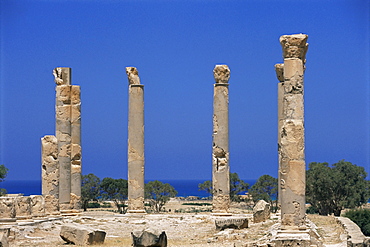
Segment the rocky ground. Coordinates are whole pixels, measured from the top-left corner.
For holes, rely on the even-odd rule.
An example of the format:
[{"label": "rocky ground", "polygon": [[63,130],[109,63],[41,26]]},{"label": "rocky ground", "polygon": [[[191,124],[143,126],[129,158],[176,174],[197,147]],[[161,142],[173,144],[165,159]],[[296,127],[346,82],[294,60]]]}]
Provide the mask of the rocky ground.
[{"label": "rocky ground", "polygon": [[[59,236],[60,230],[62,225],[68,223],[80,224],[105,231],[107,234],[105,242],[102,246],[131,246],[131,232],[137,230],[142,230],[149,227],[154,227],[165,231],[168,239],[168,246],[198,247],[205,246],[213,247],[220,246],[244,246],[248,243],[252,243],[257,241],[262,242],[268,238],[268,234],[274,227],[278,221],[278,216],[273,216],[266,222],[253,224],[251,211],[242,208],[234,205],[233,210],[235,214],[247,216],[250,220],[249,228],[239,230],[235,229],[228,229],[221,231],[216,230],[215,225],[215,217],[208,212],[204,212],[194,213],[194,211],[208,211],[208,205],[195,207],[188,205],[182,205],[182,203],[171,202],[167,205],[167,209],[171,209],[171,213],[159,214],[150,214],[136,217],[118,214],[107,211],[101,211],[97,210],[85,212],[78,216],[72,216],[41,222],[34,224],[24,223],[24,225],[13,226],[10,238],[9,237],[10,246],[64,246],[65,242]],[[315,215],[309,215],[309,219],[316,224],[318,232],[326,246],[334,247],[335,246],[342,247],[346,246],[346,236],[342,228],[336,221],[334,217],[327,217]],[[180,209],[189,213],[174,213]]]}]

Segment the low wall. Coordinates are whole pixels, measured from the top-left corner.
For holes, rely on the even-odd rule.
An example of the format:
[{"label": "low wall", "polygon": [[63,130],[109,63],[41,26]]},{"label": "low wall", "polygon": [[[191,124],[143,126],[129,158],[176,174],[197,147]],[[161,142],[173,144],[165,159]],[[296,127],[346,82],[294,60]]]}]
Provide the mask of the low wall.
[{"label": "low wall", "polygon": [[346,217],[337,217],[338,222],[342,225],[346,232],[348,237],[347,238],[347,246],[350,247],[370,247],[370,237],[365,237],[358,225],[353,222],[353,221]]}]

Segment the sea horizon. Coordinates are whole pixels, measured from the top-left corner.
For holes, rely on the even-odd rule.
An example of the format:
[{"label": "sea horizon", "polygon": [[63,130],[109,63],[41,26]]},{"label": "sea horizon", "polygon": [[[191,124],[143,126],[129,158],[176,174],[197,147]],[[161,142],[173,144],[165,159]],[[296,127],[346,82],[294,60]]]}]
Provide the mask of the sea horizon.
[{"label": "sea horizon", "polygon": [[[192,196],[203,197],[207,197],[210,195],[204,191],[198,191],[198,184],[202,183],[209,179],[145,179],[145,183],[156,180],[160,181],[163,183],[168,183],[173,186],[178,193],[175,197],[185,197]],[[8,194],[23,194],[24,196],[35,195],[41,195],[41,186],[42,188],[41,180],[6,180],[0,183],[0,188],[6,189]],[[243,181],[249,184],[249,188],[255,183],[257,179],[243,179]]]}]

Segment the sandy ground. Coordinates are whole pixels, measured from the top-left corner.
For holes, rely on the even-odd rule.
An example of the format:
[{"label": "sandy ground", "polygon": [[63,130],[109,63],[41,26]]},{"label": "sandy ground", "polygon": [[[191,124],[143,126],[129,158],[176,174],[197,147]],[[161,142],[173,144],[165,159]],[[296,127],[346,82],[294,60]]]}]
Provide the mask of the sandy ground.
[{"label": "sandy ground", "polygon": [[[227,247],[232,246],[245,246],[245,244],[263,240],[268,238],[268,233],[278,222],[278,216],[272,215],[271,219],[262,223],[253,224],[253,218],[250,210],[246,209],[245,205],[238,206],[234,205],[231,210],[237,215],[248,217],[250,223],[248,228],[239,230],[235,229],[228,229],[221,231],[216,230],[215,225],[216,216],[212,216],[209,212],[203,212],[195,213],[192,211],[207,211],[210,206],[186,206],[181,204],[184,202],[172,201],[165,206],[167,210],[171,209],[171,213],[155,214],[149,214],[142,216],[129,216],[106,211],[93,210],[85,212],[78,216],[73,216],[41,222],[36,224],[26,223],[23,225],[13,226],[9,240],[10,246],[65,246],[65,242],[59,236],[60,230],[62,225],[68,223],[80,224],[105,231],[107,234],[104,245],[94,245],[97,246],[131,246],[132,242],[131,237],[131,232],[137,230],[143,230],[149,227],[153,227],[165,231],[168,239],[168,246],[198,247],[205,246],[215,247],[223,246]],[[344,231],[334,218],[314,215],[310,215],[309,219],[315,223],[317,227],[317,231],[322,238],[325,245],[332,247],[342,247],[346,246]],[[174,213],[179,210],[193,212],[191,213]]]}]

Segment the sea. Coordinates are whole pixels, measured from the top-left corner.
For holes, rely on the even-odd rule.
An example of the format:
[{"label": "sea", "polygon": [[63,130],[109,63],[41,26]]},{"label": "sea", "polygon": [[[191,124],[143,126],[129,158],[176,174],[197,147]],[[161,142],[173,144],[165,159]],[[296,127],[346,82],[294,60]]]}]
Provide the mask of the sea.
[{"label": "sea", "polygon": [[[8,194],[22,194],[26,196],[33,195],[41,195],[41,180],[6,180],[0,183],[0,188],[6,189]],[[181,197],[194,196],[201,197],[201,198],[210,196],[204,191],[198,191],[198,185],[206,180],[159,180],[164,183],[168,183],[174,187],[177,192],[177,197]],[[254,179],[244,179],[245,182],[249,183],[249,188],[257,181]],[[148,182],[151,180],[146,181],[144,182]]]}]

